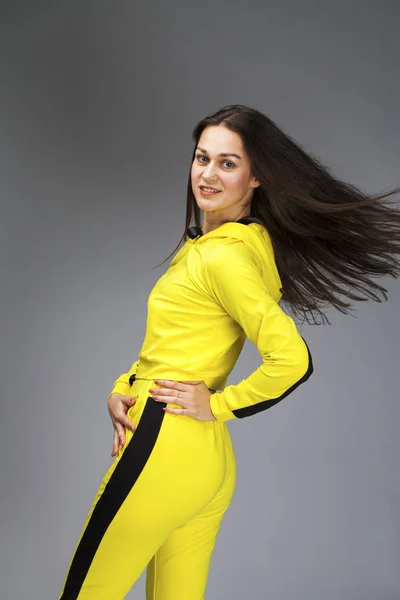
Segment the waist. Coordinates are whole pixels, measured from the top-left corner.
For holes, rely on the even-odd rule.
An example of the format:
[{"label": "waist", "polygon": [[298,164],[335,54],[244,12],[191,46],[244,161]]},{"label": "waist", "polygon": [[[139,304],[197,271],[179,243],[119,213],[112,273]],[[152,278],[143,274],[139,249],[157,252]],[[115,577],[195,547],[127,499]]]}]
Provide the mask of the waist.
[{"label": "waist", "polygon": [[136,379],[152,380],[161,379],[173,381],[204,381],[207,387],[212,391],[223,390],[226,384],[227,376],[219,373],[217,374],[210,373],[208,369],[203,371],[199,370],[194,371],[170,365],[160,364],[140,358],[138,366],[136,370]]},{"label": "waist", "polygon": [[[154,381],[154,379],[152,378],[148,378],[136,377],[134,374],[131,378],[131,381],[138,380],[150,381]],[[175,381],[168,377],[160,377],[156,379],[160,379],[169,380]],[[209,387],[207,386],[210,391],[212,392],[216,392],[218,390]],[[195,381],[199,381],[198,379]],[[189,380],[184,380],[187,381]]]}]

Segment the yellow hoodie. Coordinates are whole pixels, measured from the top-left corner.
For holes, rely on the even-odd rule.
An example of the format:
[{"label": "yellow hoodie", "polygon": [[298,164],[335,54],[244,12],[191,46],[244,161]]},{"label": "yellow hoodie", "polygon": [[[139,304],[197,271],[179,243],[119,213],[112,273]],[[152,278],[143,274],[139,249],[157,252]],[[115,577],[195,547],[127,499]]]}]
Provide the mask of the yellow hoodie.
[{"label": "yellow hoodie", "polygon": [[[276,266],[270,236],[261,221],[253,217],[245,217],[237,221],[225,223],[204,235],[198,227],[190,227],[187,232],[190,237],[174,257],[167,270],[158,280],[149,295],[145,338],[139,356],[127,373],[123,373],[114,383],[113,392],[128,395],[133,377],[148,379],[166,379],[178,381],[204,380],[208,388],[217,391],[210,396],[211,411],[217,419],[222,421],[249,416],[275,405],[309,378],[313,371],[312,358],[307,345],[297,329],[294,322],[279,306],[281,282]],[[255,344],[261,356],[262,364],[246,378],[235,385],[225,385],[247,337]]]}]

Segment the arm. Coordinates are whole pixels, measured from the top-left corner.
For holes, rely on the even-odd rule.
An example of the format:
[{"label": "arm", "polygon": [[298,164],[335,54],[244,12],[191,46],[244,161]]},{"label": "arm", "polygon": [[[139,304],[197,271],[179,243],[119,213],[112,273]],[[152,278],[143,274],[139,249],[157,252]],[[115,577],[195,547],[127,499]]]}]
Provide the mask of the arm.
[{"label": "arm", "polygon": [[236,321],[241,325],[247,336],[256,346],[262,358],[262,364],[245,379],[236,385],[227,385],[222,392],[211,394],[210,399],[211,411],[218,420],[225,421],[235,418],[243,418],[269,408],[284,398],[309,378],[313,371],[312,359],[307,345],[297,329],[294,322],[280,307],[272,297],[268,289],[268,283],[262,275],[259,264],[251,249],[242,240],[230,239],[222,243],[217,242],[210,252],[205,253],[202,265],[203,280],[207,292]]},{"label": "arm", "polygon": [[129,395],[130,385],[129,381],[130,377],[136,373],[137,365],[138,367],[139,359],[132,364],[132,365],[127,373],[123,373],[114,381],[113,388],[111,392],[108,397],[108,398],[114,393],[118,393],[124,395]]}]

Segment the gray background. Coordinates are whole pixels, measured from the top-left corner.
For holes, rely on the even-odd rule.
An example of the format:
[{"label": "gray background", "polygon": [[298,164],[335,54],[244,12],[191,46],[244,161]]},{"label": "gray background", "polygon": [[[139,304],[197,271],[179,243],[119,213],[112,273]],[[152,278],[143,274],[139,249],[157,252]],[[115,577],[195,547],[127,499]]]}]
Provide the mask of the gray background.
[{"label": "gray background", "polygon": [[[272,2],[268,1],[160,2],[101,1],[17,2],[1,3],[0,33],[1,334],[1,517],[0,596],[6,600],[56,600],[85,515],[102,477],[111,462],[112,428],[106,401],[114,379],[135,360],[142,344],[148,292],[168,265],[152,270],[175,246],[184,226],[185,191],[192,149],[191,130],[198,120],[227,103],[244,103],[264,111],[341,176],[373,193],[399,184],[399,1]],[[271,411],[229,424],[237,456],[238,478],[235,496],[221,528],[210,571],[207,599],[270,598],[276,600],[392,600],[400,598],[399,371],[399,281],[384,279],[390,295],[387,303],[359,303],[355,318],[329,310],[332,326],[300,328],[313,353],[315,373],[309,382]],[[238,382],[260,364],[257,350],[248,342],[228,382]],[[128,597],[144,599],[144,575]]]}]

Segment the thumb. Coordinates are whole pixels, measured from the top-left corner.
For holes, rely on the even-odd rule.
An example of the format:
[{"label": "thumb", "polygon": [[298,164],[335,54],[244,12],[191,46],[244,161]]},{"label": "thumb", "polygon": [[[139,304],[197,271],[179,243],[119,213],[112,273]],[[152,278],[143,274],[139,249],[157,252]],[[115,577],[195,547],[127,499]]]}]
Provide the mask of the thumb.
[{"label": "thumb", "polygon": [[121,400],[127,407],[129,407],[136,403],[136,399],[135,397],[127,396],[123,396],[122,395]]}]

